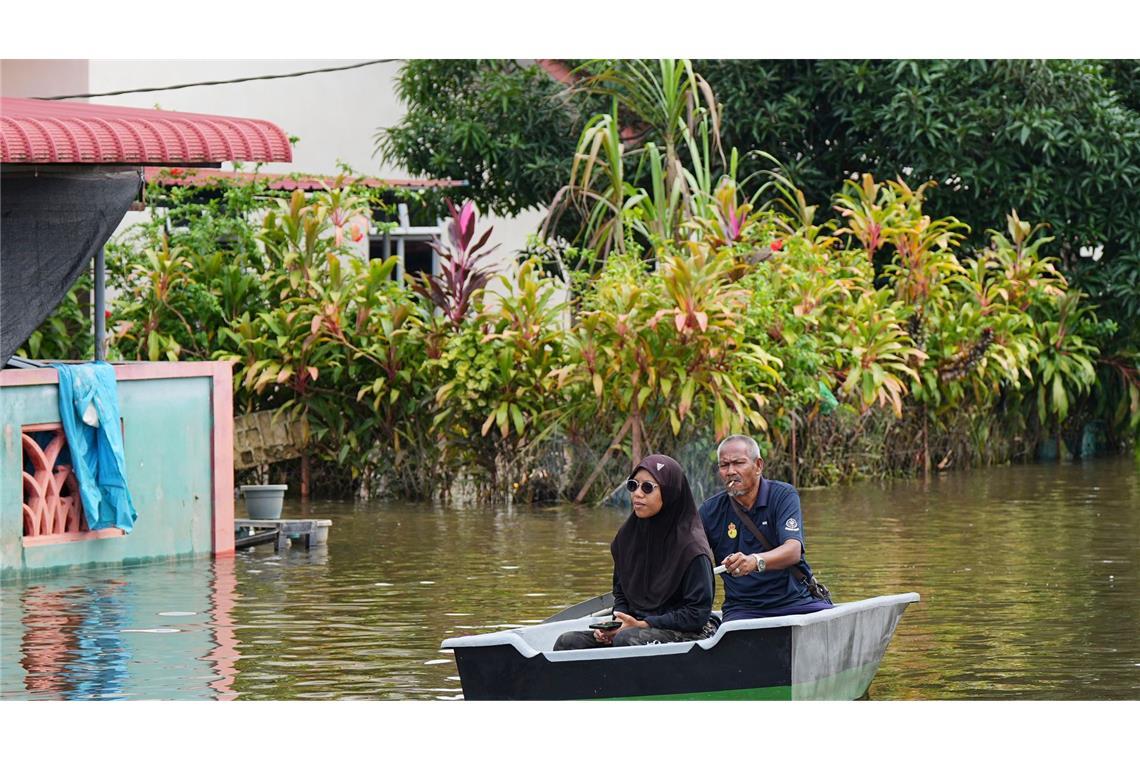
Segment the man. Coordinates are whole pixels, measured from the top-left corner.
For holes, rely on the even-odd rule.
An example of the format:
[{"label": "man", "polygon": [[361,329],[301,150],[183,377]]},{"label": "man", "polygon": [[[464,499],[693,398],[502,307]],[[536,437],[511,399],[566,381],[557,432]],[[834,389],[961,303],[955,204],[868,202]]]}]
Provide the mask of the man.
[{"label": "man", "polygon": [[[802,517],[798,494],[791,484],[762,478],[763,462],[757,442],[749,436],[735,435],[725,439],[718,448],[718,469],[726,489],[703,502],[699,512],[714,559],[724,566],[725,600],[723,608],[723,621],[812,612],[832,607],[830,602],[814,598],[808,590],[806,579],[812,576],[805,557]],[[772,548],[767,549],[733,507],[733,503],[763,533]],[[803,580],[798,579],[791,569],[797,566],[804,572]]]}]

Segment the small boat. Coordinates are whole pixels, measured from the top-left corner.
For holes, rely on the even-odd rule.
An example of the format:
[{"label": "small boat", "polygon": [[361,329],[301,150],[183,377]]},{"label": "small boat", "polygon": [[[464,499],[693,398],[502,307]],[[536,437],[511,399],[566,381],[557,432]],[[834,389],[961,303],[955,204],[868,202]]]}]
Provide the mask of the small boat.
[{"label": "small boat", "polygon": [[866,693],[905,608],[921,598],[914,592],[837,604],[832,609],[806,614],[735,621],[722,624],[714,636],[698,641],[553,652],[554,643],[562,632],[587,629],[589,624],[609,618],[600,608],[585,616],[490,633],[445,639],[441,646],[454,652],[465,700],[665,699],[684,700],[855,700]]}]

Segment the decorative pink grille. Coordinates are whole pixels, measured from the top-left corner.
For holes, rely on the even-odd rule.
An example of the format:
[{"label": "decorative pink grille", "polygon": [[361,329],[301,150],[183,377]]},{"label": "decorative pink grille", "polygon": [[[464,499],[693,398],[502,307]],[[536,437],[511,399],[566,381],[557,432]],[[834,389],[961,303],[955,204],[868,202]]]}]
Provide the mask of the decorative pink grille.
[{"label": "decorative pink grille", "polygon": [[[28,538],[88,532],[76,477],[70,465],[55,464],[68,441],[60,424],[24,426],[22,433],[22,444],[26,465],[30,464],[33,472],[29,473],[26,466],[23,475],[23,535]],[[47,431],[55,434],[43,449],[29,433]]]}]

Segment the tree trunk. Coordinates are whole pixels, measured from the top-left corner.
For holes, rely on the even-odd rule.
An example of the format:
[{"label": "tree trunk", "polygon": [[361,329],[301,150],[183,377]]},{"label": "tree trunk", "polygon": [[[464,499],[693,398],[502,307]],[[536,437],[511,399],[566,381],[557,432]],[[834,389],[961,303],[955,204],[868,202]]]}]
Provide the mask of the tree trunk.
[{"label": "tree trunk", "polygon": [[927,477],[930,475],[931,468],[928,435],[928,417],[924,406],[923,433],[923,447],[924,473]]},{"label": "tree trunk", "polygon": [[585,497],[596,478],[600,475],[611,452],[624,438],[633,422],[634,418],[631,415],[625,422],[606,450],[584,485],[582,487],[573,501],[580,504]]},{"label": "tree trunk", "polygon": [[797,444],[796,429],[796,421],[794,412],[791,417],[791,457],[792,479],[793,487],[798,488]]},{"label": "tree trunk", "polygon": [[641,430],[643,446],[648,455],[654,453],[654,447],[648,432],[645,426],[643,418],[639,418],[639,423]]},{"label": "tree trunk", "polygon": [[306,452],[301,454],[301,474],[300,495],[302,499],[308,499],[310,495],[310,465],[309,454]]},{"label": "tree trunk", "polygon": [[641,449],[642,429],[640,417],[636,411],[633,414],[633,425],[631,453],[632,457],[632,467],[641,461]]}]

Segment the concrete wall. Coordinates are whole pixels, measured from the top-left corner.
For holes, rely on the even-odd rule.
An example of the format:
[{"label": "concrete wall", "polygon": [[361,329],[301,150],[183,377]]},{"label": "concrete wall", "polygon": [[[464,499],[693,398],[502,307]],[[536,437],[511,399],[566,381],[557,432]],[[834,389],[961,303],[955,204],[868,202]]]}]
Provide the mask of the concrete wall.
[{"label": "concrete wall", "polygon": [[132,534],[27,546],[22,538],[23,456],[20,432],[23,425],[59,422],[56,370],[2,370],[0,378],[0,576],[19,576],[76,565],[126,563],[181,556],[233,553],[232,395],[230,365],[222,362],[195,363],[141,363],[116,365],[128,484],[138,517]]}]

